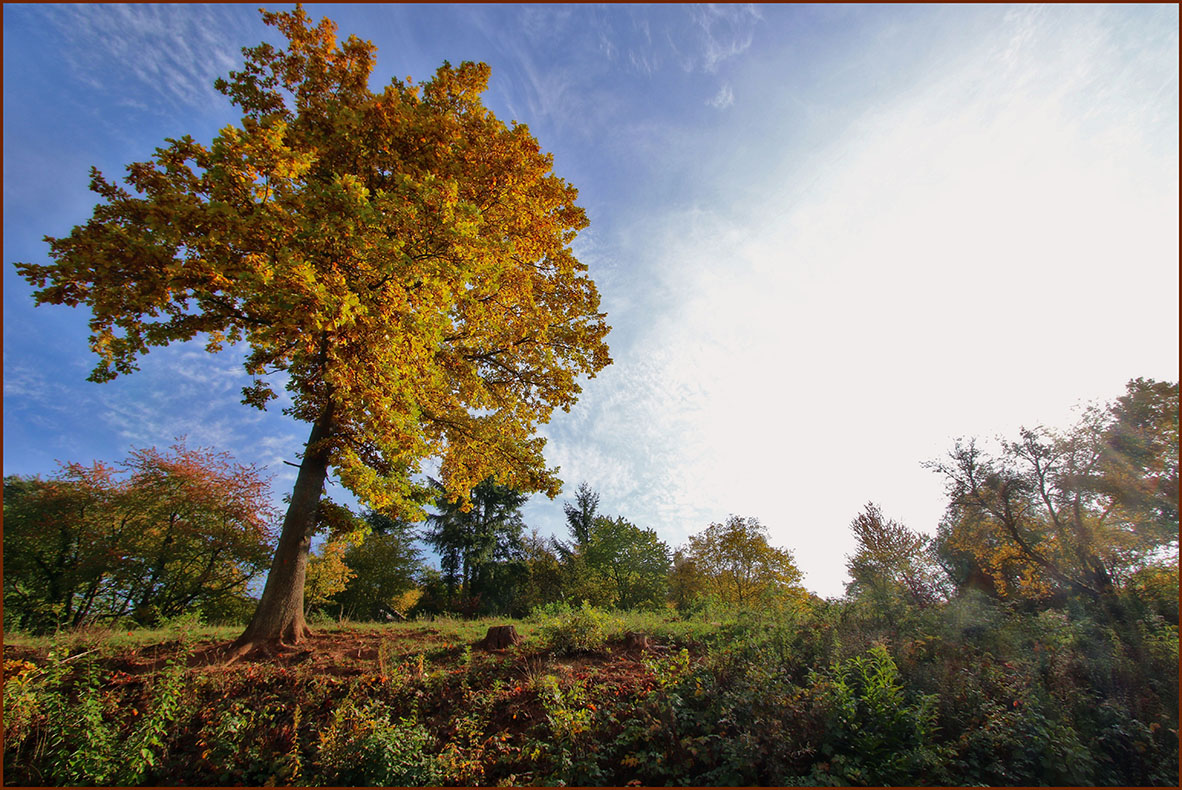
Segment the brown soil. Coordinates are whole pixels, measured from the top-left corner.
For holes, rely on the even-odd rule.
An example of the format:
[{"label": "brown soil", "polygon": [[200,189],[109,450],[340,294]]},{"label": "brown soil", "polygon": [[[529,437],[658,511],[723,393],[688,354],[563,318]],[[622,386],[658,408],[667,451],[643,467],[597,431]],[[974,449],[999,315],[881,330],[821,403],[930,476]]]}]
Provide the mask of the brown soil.
[{"label": "brown soil", "polygon": [[[582,704],[593,710],[627,710],[656,689],[656,679],[643,661],[672,649],[661,639],[628,636],[597,652],[565,656],[540,650],[526,642],[495,650],[480,649],[482,641],[426,626],[319,630],[294,648],[255,652],[227,665],[231,641],[184,643],[176,641],[127,650],[112,656],[83,647],[73,649],[81,664],[93,661],[107,671],[107,687],[119,687],[124,706],[144,710],[150,705],[153,683],[149,676],[180,655],[187,655],[191,673],[213,683],[193,685],[214,690],[214,695],[196,704],[169,752],[178,765],[189,765],[176,777],[206,785],[221,768],[203,763],[205,749],[197,735],[206,721],[201,717],[218,708],[219,688],[247,707],[261,709],[275,704],[276,695],[303,693],[303,679],[314,677],[327,682],[328,697],[302,708],[307,721],[328,721],[336,697],[353,689],[381,694],[390,687],[396,689],[386,700],[410,700],[422,724],[441,743],[462,745],[471,777],[456,768],[455,782],[516,782],[537,767],[520,753],[525,744],[547,731],[547,710],[540,679],[553,675],[562,689],[578,689]],[[476,699],[490,702],[482,731],[474,741],[458,728],[471,726],[463,716]],[[22,660],[45,666],[48,650],[6,645],[2,654],[6,662]],[[293,746],[292,734],[284,729],[274,747],[283,751]],[[405,685],[386,686],[388,679],[409,671],[411,680]]]},{"label": "brown soil", "polygon": [[[192,644],[187,662],[190,667],[230,671],[237,665],[268,664],[286,667],[300,666],[301,671],[340,678],[379,673],[383,642],[387,660],[397,663],[421,653],[429,655],[431,665],[446,665],[458,661],[464,649],[482,647],[482,640],[467,644],[458,642],[455,636],[426,626],[414,629],[330,630],[313,631],[311,636],[294,647],[255,651],[225,667],[230,641],[205,641]],[[582,679],[588,672],[620,674],[622,679],[639,671],[643,674],[640,658],[666,648],[650,638],[638,639],[630,633],[626,639],[613,645],[608,651],[577,656],[545,658],[546,671],[577,674]],[[168,642],[127,651],[99,663],[113,670],[134,676],[159,670],[184,647],[180,642]],[[40,665],[45,663],[47,650],[4,645],[3,660],[27,660]],[[542,657],[527,655],[521,647],[512,646],[504,649],[488,651],[495,655],[513,656],[526,672],[531,661]]]},{"label": "brown soil", "polygon": [[[463,645],[451,644],[436,628],[425,627],[412,630],[348,630],[314,631],[310,637],[294,647],[255,651],[236,662],[244,665],[259,663],[286,666],[304,665],[303,669],[334,676],[349,676],[373,671],[379,658],[380,644],[386,643],[387,655],[396,658],[417,653],[447,650],[462,651]],[[100,662],[115,670],[134,675],[158,670],[184,646],[179,642],[169,642],[130,650]],[[205,641],[192,644],[188,666],[215,668],[224,663],[230,643]],[[45,662],[47,650],[5,645],[3,655],[5,660],[27,660],[41,665]]]}]

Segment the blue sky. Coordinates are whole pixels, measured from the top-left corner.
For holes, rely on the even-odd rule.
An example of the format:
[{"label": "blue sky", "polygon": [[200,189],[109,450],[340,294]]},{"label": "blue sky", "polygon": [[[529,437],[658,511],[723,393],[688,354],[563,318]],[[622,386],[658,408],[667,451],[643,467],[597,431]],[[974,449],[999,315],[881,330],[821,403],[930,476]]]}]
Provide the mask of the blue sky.
[{"label": "blue sky", "polygon": [[[601,510],[655,529],[671,546],[729,514],[758,517],[778,544],[793,550],[808,587],[825,596],[842,593],[851,520],[869,500],[913,528],[933,533],[944,507],[942,482],[920,464],[943,454],[958,436],[1012,435],[1019,425],[1066,424],[1078,402],[1113,399],[1130,377],[1178,378],[1178,6],[583,6],[312,5],[306,9],[378,45],[374,88],[397,76],[427,79],[442,61],[483,60],[493,69],[485,102],[501,119],[524,121],[554,158],[556,172],[577,186],[592,224],[574,244],[602,291],[615,363],[586,385],[579,405],[545,425],[548,462],[562,467],[564,498],[530,500],[525,520],[545,532],[563,532],[561,505],[582,479],[601,492]],[[90,216],[89,166],[116,177],[169,136],[188,134],[203,142],[237,118],[211,82],[240,63],[240,48],[276,38],[248,5],[31,5],[4,7],[4,473],[50,474],[58,461],[121,460],[131,446],[169,445],[177,435],[268,467],[277,499],[287,492],[307,427],[239,405],[240,354],[207,355],[199,344],[152,351],[137,374],[102,385],[87,383],[86,312],[62,307],[36,307],[11,263],[45,259],[44,235],[61,236]]]}]

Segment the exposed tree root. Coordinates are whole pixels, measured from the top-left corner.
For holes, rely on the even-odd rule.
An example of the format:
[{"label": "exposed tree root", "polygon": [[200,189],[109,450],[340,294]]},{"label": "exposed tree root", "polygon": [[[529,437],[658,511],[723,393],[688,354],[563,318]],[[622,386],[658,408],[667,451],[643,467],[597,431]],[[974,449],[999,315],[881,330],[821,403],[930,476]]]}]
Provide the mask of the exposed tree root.
[{"label": "exposed tree root", "polygon": [[297,623],[288,628],[285,633],[277,637],[254,636],[249,630],[225,648],[226,654],[223,665],[228,666],[249,656],[262,660],[268,660],[299,649],[300,644],[311,637],[312,633],[305,623]]}]

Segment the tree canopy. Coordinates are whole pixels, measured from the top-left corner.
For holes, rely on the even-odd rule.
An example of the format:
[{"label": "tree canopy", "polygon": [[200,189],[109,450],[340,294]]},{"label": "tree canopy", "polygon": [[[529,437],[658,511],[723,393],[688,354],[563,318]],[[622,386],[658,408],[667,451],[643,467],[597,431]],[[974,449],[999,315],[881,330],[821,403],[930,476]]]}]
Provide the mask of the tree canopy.
[{"label": "tree canopy", "polygon": [[932,465],[947,479],[950,503],[939,534],[943,551],[965,585],[970,582],[997,596],[1036,598],[1058,593],[1077,595],[1089,600],[1107,599],[1137,570],[1177,554],[1178,386],[1139,379],[1129,382],[1126,395],[1106,409],[1088,408],[1072,429],[1022,428],[1017,441],[1005,441],[999,456],[988,455],[974,441],[958,442],[946,461]]},{"label": "tree canopy", "polygon": [[439,552],[441,569],[452,605],[467,613],[499,611],[507,610],[513,596],[512,574],[506,574],[504,565],[523,561],[521,535],[524,525],[520,509],[528,497],[489,478],[474,487],[468,509],[447,499],[443,485],[437,483],[440,494],[437,504],[438,512],[429,517],[425,540]]},{"label": "tree canopy", "polygon": [[360,517],[367,529],[364,539],[344,547],[343,563],[354,575],[332,596],[330,610],[335,606],[342,613],[353,619],[383,620],[393,617],[403,617],[408,609],[418,600],[417,579],[424,567],[417,547],[412,525],[370,510]]},{"label": "tree canopy", "polygon": [[756,607],[787,600],[805,594],[800,585],[802,574],[789,551],[769,545],[767,529],[755,518],[732,516],[723,523],[713,523],[701,532],[691,536],[675,560],[675,586],[682,596],[691,591],[709,595],[722,602],[737,606]]},{"label": "tree canopy", "polygon": [[586,547],[589,542],[597,514],[599,495],[584,480],[577,489],[574,503],[564,503],[563,509],[569,531],[576,547]]},{"label": "tree canopy", "polygon": [[417,516],[432,493],[414,477],[425,458],[440,459],[440,478],[450,498],[464,501],[472,487],[490,476],[519,490],[557,494],[561,482],[544,461],[538,428],[556,408],[570,409],[580,391],[579,376],[592,376],[610,362],[596,287],[569,247],[587,221],[574,187],[552,173],[552,160],[523,124],[504,124],[480,102],[491,72],[483,63],[443,64],[426,83],[393,80],[379,93],[369,89],[376,47],[352,35],[338,43],[335,24],[326,18],[315,25],[300,6],[289,12],[263,12],[263,20],[287,38],[283,49],[266,43],[244,49],[245,66],[215,84],[242,113],[240,125],[224,127],[207,146],[189,136],[166,140],[150,160],[129,165],[124,187],[92,169],[91,189],[101,198],[90,220],[62,238],[49,238],[51,263],[17,263],[40,304],[84,305],[92,311],[90,346],[99,358],[90,378],[98,383],[133,371],[150,348],[204,336],[210,352],[245,343],[245,371],[254,377],[242,400],[261,409],[275,396],[273,376],[279,375],[292,395],[290,414],[313,425],[259,614],[241,643],[246,648],[259,639],[299,640],[306,631],[300,597],[319,495],[329,468],[364,503],[377,509]]},{"label": "tree canopy", "polygon": [[922,605],[934,602],[940,595],[944,573],[936,564],[932,555],[931,539],[884,515],[879,506],[871,502],[851,522],[850,527],[857,541],[856,552],[847,558],[847,567],[851,580],[847,586],[847,594],[856,597],[866,596],[879,608],[889,611],[895,601]]},{"label": "tree canopy", "polygon": [[622,609],[653,608],[662,607],[667,597],[671,551],[654,530],[640,528],[622,517],[610,518],[600,516],[595,519],[585,552],[586,568],[608,595],[606,603]]},{"label": "tree canopy", "polygon": [[226,453],[189,448],[180,442],[164,453],[154,448],[134,449],[120,465],[68,463],[49,479],[8,476],[4,482],[4,597],[6,622],[36,631],[129,617],[146,624],[191,610],[209,608],[243,595],[246,583],[264,570],[274,536],[266,483],[256,468],[235,463]]}]

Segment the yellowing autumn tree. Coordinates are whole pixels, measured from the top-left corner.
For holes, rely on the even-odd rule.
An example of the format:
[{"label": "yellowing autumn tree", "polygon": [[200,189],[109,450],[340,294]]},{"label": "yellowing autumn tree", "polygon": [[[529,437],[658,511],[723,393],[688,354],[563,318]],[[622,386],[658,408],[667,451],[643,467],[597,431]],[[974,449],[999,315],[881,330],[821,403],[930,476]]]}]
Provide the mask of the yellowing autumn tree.
[{"label": "yellowing autumn tree", "polygon": [[90,346],[100,358],[90,378],[98,383],[131,372],[150,347],[203,337],[210,352],[244,341],[249,348],[244,366],[255,382],[244,390],[244,402],[262,409],[273,396],[276,373],[292,394],[291,414],[312,425],[270,573],[256,614],[236,644],[235,656],[266,642],[297,642],[306,635],[302,589],[320,495],[330,468],[345,486],[372,508],[416,516],[428,495],[412,481],[424,458],[439,457],[446,494],[462,501],[475,484],[489,477],[518,490],[557,494],[561,483],[544,461],[536,429],[558,407],[568,410],[581,390],[578,381],[610,364],[597,288],[569,247],[587,221],[574,188],[552,173],[552,159],[524,125],[504,124],[480,103],[490,75],[486,64],[443,65],[431,80],[416,85],[395,79],[379,93],[369,89],[376,47],[353,36],[338,43],[335,24],[325,18],[315,25],[299,5],[293,12],[262,14],[287,39],[284,49],[265,43],[244,50],[246,66],[215,84],[242,112],[241,124],[224,128],[207,147],[187,137],[166,140],[149,161],[129,165],[124,188],[93,169],[91,187],[102,199],[89,222],[50,242],[52,264],[16,264],[40,303],[87,305],[92,311]]},{"label": "yellowing autumn tree", "polygon": [[130,617],[146,625],[196,609],[214,613],[242,598],[248,583],[267,567],[274,539],[268,486],[255,467],[237,464],[225,453],[189,448],[180,440],[166,452],[153,448],[133,449],[119,465],[67,463],[50,479],[11,476],[4,479],[4,623],[37,633]]},{"label": "yellowing autumn tree", "polygon": [[803,575],[795,563],[791,551],[769,545],[767,528],[755,518],[732,516],[724,523],[713,523],[701,532],[691,536],[676,558],[673,571],[675,595],[691,590],[706,594],[721,602],[741,607],[763,607],[769,605],[803,600],[808,594],[800,584]]},{"label": "yellowing autumn tree", "polygon": [[1178,553],[1178,384],[1137,378],[1127,383],[1126,393],[1106,408],[1086,408],[1077,424],[1063,432],[1042,427],[1020,429],[1019,440],[1002,442],[1000,455],[988,455],[973,442],[957,442],[946,460],[929,465],[946,478],[950,502],[938,539],[956,582],[978,587],[997,597],[1038,599],[1055,594],[1070,594],[1097,605],[1100,611],[1117,620],[1122,620],[1117,594],[1139,574],[1155,566],[1176,566]]}]

